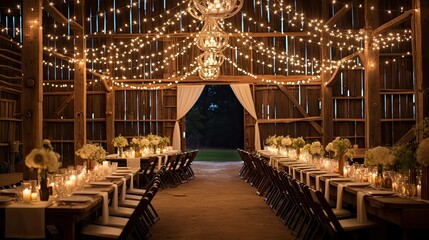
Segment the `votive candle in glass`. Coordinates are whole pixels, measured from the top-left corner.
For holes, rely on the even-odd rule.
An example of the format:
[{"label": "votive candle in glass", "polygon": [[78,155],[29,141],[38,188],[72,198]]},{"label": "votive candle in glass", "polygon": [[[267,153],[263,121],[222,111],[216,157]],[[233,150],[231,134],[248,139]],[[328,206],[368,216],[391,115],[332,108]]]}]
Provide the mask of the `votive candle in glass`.
[{"label": "votive candle in glass", "polygon": [[27,188],[26,187],[23,191],[23,201],[26,202],[30,202],[31,200],[31,190]]}]

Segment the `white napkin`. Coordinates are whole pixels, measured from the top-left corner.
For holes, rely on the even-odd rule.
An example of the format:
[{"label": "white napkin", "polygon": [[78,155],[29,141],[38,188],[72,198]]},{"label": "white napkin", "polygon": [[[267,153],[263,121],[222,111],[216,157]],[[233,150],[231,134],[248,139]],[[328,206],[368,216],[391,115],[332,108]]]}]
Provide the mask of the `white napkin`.
[{"label": "white napkin", "polygon": [[320,177],[324,176],[328,177],[333,176],[339,176],[339,174],[331,174],[327,173],[329,174],[325,174],[317,175],[316,178],[316,190],[320,190]]},{"label": "white napkin", "polygon": [[336,208],[337,210],[341,210],[342,208],[343,190],[344,186],[345,186],[348,184],[338,183],[337,188],[337,199]]},{"label": "white napkin", "polygon": [[365,202],[364,196],[368,194],[367,193],[362,191],[358,191],[357,194],[357,222],[360,223],[365,223],[367,220],[367,215],[366,211]]},{"label": "white napkin", "polygon": [[157,170],[159,171],[162,165],[162,160],[163,156],[158,156],[158,161]]},{"label": "white napkin", "polygon": [[102,196],[103,199],[101,200],[103,201],[102,206],[102,224],[104,225],[109,223],[109,209],[108,204],[109,202],[108,197],[108,193],[106,192],[99,192],[98,195]]},{"label": "white napkin", "polygon": [[122,178],[122,182],[123,182],[122,186],[121,195],[121,201],[124,201],[125,200],[126,192],[127,185],[126,184],[127,181],[126,178]]},{"label": "white napkin", "polygon": [[133,174],[131,174],[133,173],[129,174],[130,178],[130,188],[129,186],[130,190],[132,190],[134,189],[133,178]]},{"label": "white napkin", "polygon": [[130,169],[140,168],[140,158],[127,158],[127,167],[132,168]]},{"label": "white napkin", "polygon": [[8,219],[5,222],[5,238],[32,238],[45,239],[45,208],[53,203],[51,202],[38,202],[34,202],[28,203],[20,202],[14,203],[5,207],[5,219]]},{"label": "white napkin", "polygon": [[117,210],[118,208],[118,188],[117,184],[112,184],[112,185],[114,188],[113,197],[111,207],[112,209]]},{"label": "white napkin", "polygon": [[310,173],[326,173],[326,171],[324,171],[316,169],[312,169],[307,171],[306,172],[306,182],[305,182],[309,187],[310,185]]},{"label": "white napkin", "polygon": [[[274,163],[273,165],[273,158],[275,157],[271,156],[270,157],[269,162],[269,166],[273,167]],[[274,165],[274,167],[275,167],[275,166]]]}]

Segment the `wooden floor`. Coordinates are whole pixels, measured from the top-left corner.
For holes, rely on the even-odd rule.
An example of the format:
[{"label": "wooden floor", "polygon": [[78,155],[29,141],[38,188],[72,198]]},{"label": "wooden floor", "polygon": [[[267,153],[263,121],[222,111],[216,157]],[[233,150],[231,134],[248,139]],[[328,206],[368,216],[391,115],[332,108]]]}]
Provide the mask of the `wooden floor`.
[{"label": "wooden floor", "polygon": [[292,239],[289,230],[278,219],[265,203],[263,197],[257,195],[254,189],[241,179],[238,174],[242,162],[197,162],[192,165],[197,178],[187,183],[180,185],[176,188],[163,189],[158,192],[153,201],[153,204],[162,219],[154,226],[152,239],[156,240],[171,239],[256,239]]}]

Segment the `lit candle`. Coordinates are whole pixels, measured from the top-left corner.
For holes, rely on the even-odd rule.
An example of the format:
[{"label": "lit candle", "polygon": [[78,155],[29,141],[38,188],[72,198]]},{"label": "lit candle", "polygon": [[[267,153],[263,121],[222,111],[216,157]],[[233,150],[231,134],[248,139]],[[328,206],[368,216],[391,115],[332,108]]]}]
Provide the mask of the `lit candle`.
[{"label": "lit candle", "polygon": [[395,182],[393,182],[392,185],[392,191],[397,192],[398,188],[398,184]]},{"label": "lit candle", "polygon": [[102,166],[103,164],[103,171],[106,172],[107,172],[107,171],[109,167],[109,162],[107,161],[103,161]]},{"label": "lit candle", "polygon": [[71,175],[70,178],[70,185],[72,188],[76,186],[76,176],[75,175]]},{"label": "lit candle", "polygon": [[32,192],[31,195],[31,200],[33,201],[37,201],[38,196],[37,192]]},{"label": "lit candle", "polygon": [[420,199],[421,195],[421,186],[419,183],[417,186],[417,197],[419,197]]},{"label": "lit candle", "polygon": [[343,170],[344,174],[344,177],[348,177],[348,171],[347,167],[342,168],[345,170]]},{"label": "lit candle", "polygon": [[23,201],[26,202],[30,202],[31,200],[31,190],[27,188],[23,190]]},{"label": "lit candle", "polygon": [[156,154],[160,154],[160,148],[157,148],[156,150]]}]

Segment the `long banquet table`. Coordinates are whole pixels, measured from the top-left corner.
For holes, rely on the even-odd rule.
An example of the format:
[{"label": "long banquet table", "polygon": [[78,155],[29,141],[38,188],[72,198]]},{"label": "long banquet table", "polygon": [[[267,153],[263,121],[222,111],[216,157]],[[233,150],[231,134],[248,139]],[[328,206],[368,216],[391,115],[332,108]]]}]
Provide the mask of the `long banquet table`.
[{"label": "long banquet table", "polygon": [[[382,189],[376,191],[369,186],[367,187],[358,186],[354,187],[345,185],[342,194],[342,203],[356,210],[357,206],[357,196],[358,192],[381,192],[380,195],[373,195],[369,194],[364,196],[365,204],[365,209],[370,218],[376,219],[384,224],[387,229],[386,232],[390,239],[415,239],[422,234],[428,236],[429,232],[429,221],[426,220],[429,216],[429,202],[416,197],[411,198],[399,196],[396,194],[381,194],[383,190],[388,193],[387,189]],[[342,181],[329,181],[328,179],[337,178],[334,176],[323,176],[323,173],[315,171],[311,172],[309,168],[301,167],[306,164],[301,161],[301,165],[296,165],[298,160],[272,154],[268,151],[260,149],[259,154],[263,157],[274,167],[293,174],[297,179],[306,182],[307,177],[301,177],[307,175],[306,171],[308,171],[309,179],[310,183],[306,184],[315,188],[317,178],[319,189],[325,189],[325,183],[329,182],[329,199],[335,203],[337,199],[338,190],[337,188]]]},{"label": "long banquet table", "polygon": [[[53,225],[60,229],[61,239],[72,240],[77,239],[76,233],[77,227],[84,219],[93,219],[97,216],[102,216],[103,197],[100,195],[84,195],[87,196],[91,196],[92,200],[80,203],[64,203],[58,200],[54,196],[50,196],[49,202],[46,204],[48,205],[45,209],[45,226]],[[6,212],[6,208],[17,203],[11,202],[6,203],[0,203],[0,238],[5,237],[5,227],[7,219],[5,218]],[[107,192],[110,204],[111,205],[115,188],[113,185],[109,186],[94,186],[86,185],[84,190],[90,190],[94,191]],[[117,185],[118,195],[120,194],[124,181],[119,179],[113,179],[107,180],[105,179],[101,181],[109,181]],[[130,187],[131,176],[124,174],[123,176],[126,180],[127,186]],[[139,169],[132,169],[131,174],[135,177],[138,173]],[[0,192],[0,194],[6,195],[5,193]],[[29,204],[35,204],[30,202]]]}]

